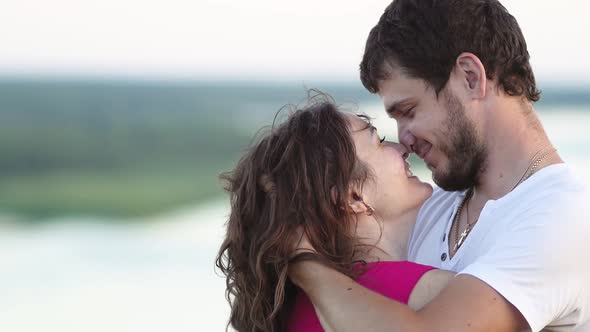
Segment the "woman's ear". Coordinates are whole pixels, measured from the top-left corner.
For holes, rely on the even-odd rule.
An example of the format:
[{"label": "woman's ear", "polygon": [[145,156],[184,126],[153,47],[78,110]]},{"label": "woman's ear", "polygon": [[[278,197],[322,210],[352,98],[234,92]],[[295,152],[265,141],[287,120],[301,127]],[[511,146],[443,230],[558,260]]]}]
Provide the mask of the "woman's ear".
[{"label": "woman's ear", "polygon": [[350,188],[348,191],[348,199],[347,197],[348,204],[352,211],[357,214],[364,213],[368,213],[368,207],[363,200],[360,194],[354,188]]}]

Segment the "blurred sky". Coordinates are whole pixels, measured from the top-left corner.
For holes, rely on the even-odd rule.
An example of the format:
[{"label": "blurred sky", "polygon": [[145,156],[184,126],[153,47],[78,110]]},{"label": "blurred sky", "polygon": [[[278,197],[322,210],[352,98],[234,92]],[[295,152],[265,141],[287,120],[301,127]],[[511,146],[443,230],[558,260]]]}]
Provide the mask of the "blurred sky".
[{"label": "blurred sky", "polygon": [[[0,16],[0,75],[85,75],[204,79],[277,80],[323,79],[328,80],[357,80],[357,70],[367,34],[390,1],[386,0],[351,1],[331,0],[310,0],[288,1],[264,0],[239,1],[235,0],[28,0],[3,1]],[[590,83],[590,21],[587,17],[590,7],[587,0],[503,0],[504,4],[519,21],[528,42],[534,68],[540,81]]]}]

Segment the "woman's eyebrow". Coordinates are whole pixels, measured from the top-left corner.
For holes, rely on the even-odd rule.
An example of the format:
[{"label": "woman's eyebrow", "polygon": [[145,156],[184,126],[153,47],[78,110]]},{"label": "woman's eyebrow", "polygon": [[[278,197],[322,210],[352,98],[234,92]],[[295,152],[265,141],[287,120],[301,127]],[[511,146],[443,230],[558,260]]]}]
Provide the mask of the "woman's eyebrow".
[{"label": "woman's eyebrow", "polygon": [[375,131],[376,129],[369,120],[371,119],[367,116],[362,114],[356,114],[357,117],[364,121],[366,125],[358,130],[354,131],[357,132],[363,131],[367,129],[371,129],[371,132]]},{"label": "woman's eyebrow", "polygon": [[370,135],[373,135],[377,130],[376,126],[375,128],[371,123],[368,123],[366,127],[363,128],[359,131],[364,131],[368,129],[370,130]]}]

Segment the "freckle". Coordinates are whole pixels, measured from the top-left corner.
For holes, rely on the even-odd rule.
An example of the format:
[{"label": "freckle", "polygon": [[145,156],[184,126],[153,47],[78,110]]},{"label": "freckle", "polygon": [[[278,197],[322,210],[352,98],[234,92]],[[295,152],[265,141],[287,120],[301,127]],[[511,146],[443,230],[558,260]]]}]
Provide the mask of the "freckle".
[{"label": "freckle", "polygon": [[470,327],[471,325],[471,323],[468,323],[467,326]]},{"label": "freckle", "polygon": [[502,178],[503,178],[503,174],[501,172],[499,177]]},{"label": "freckle", "polygon": [[347,291],[351,291],[352,289],[353,288],[348,288]]}]

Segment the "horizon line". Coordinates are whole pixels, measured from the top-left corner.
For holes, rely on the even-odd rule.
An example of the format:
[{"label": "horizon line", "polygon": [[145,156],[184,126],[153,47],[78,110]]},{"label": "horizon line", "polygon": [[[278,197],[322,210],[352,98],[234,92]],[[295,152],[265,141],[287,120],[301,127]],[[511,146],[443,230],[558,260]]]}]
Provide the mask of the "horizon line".
[{"label": "horizon line", "polygon": [[[184,84],[233,85],[255,84],[257,86],[277,85],[288,86],[315,84],[322,84],[336,86],[351,87],[357,85],[364,89],[360,80],[348,79],[332,77],[311,77],[307,79],[296,78],[290,79],[282,79],[274,77],[218,77],[190,75],[136,74],[118,74],[110,73],[106,74],[90,73],[9,73],[0,71],[0,82],[15,81],[62,82],[97,83],[106,82],[117,83],[170,84]],[[536,82],[543,90],[543,87],[552,89],[557,88],[561,89],[568,88],[573,88],[577,90],[590,90],[590,78],[588,81],[576,80],[577,79],[567,80],[560,79],[554,80],[548,80],[542,79]]]}]

